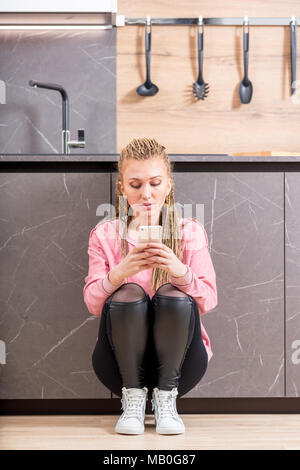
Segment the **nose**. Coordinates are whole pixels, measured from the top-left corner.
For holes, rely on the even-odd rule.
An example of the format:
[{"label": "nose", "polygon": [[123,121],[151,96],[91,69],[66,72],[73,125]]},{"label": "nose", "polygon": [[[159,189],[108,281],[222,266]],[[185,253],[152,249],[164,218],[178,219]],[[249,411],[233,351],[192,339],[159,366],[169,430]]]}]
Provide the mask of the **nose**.
[{"label": "nose", "polygon": [[141,194],[141,198],[144,202],[148,202],[149,199],[150,201],[151,195],[151,189],[150,185],[147,185],[142,189]]}]

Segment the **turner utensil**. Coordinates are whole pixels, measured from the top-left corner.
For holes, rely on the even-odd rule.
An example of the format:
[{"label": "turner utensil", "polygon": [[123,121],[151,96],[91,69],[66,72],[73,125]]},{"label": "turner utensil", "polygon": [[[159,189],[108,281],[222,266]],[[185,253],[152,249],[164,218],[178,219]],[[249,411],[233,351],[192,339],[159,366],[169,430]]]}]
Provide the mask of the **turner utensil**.
[{"label": "turner utensil", "polygon": [[[203,56],[204,34],[204,26],[203,22],[202,17],[199,17],[199,21],[197,27],[198,49],[198,77],[197,81],[193,85],[193,92],[195,96],[198,100],[203,100],[207,97],[209,90],[209,84],[204,81],[203,76]],[[202,29],[200,33],[200,26],[202,26]]]},{"label": "turner utensil", "polygon": [[[249,28],[248,17],[245,18],[243,25],[243,51],[244,73],[244,77],[239,86],[239,92],[240,100],[243,104],[247,104],[251,101],[253,90],[253,86],[251,82],[248,77],[248,66],[249,44]],[[246,33],[246,26],[248,26],[248,29]]]},{"label": "turner utensil", "polygon": [[[157,86],[151,82],[150,75],[151,50],[151,40],[152,26],[150,18],[147,15],[147,20],[145,23],[145,43],[146,65],[146,81],[136,89],[137,94],[141,96],[152,96],[156,94],[159,90]],[[147,27],[150,23],[150,32],[147,31]]]},{"label": "turner utensil", "polygon": [[291,58],[291,94],[293,95],[296,91],[296,50],[297,42],[296,44],[297,34],[297,27],[295,19],[293,16],[290,22],[290,36],[291,48],[290,52]]}]

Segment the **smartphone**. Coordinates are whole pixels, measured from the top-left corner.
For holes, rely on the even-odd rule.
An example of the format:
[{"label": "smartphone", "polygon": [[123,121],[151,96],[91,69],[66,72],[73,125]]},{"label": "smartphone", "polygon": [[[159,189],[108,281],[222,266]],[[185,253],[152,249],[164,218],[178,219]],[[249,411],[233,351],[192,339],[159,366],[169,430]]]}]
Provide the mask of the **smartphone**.
[{"label": "smartphone", "polygon": [[160,225],[141,225],[139,228],[139,234],[138,241],[142,243],[150,241],[158,242],[162,243],[162,226]]}]

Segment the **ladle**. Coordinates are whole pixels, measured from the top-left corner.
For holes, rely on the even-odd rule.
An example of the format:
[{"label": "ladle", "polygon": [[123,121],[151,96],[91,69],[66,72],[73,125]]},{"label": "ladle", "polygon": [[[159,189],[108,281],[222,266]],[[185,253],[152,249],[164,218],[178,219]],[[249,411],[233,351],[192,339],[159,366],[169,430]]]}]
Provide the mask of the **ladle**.
[{"label": "ladle", "polygon": [[[157,86],[151,82],[150,75],[151,48],[151,40],[152,26],[151,21],[149,16],[147,16],[147,22],[145,22],[145,40],[146,62],[146,81],[136,89],[137,94],[141,96],[152,96],[156,94],[159,90]],[[150,23],[150,31],[148,34],[147,27]]]},{"label": "ladle", "polygon": [[[245,17],[245,20],[243,24],[243,50],[244,72],[244,77],[239,86],[239,91],[240,101],[244,104],[248,104],[251,100],[253,91],[253,87],[251,82],[248,77],[248,64],[249,44],[249,28],[248,17]],[[248,31],[245,33],[245,26],[248,25]]]}]

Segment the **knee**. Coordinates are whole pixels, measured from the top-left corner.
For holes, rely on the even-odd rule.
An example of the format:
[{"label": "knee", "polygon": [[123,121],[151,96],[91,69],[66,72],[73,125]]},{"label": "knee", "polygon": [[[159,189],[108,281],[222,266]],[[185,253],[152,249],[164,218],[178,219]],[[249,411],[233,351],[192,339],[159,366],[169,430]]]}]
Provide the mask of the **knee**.
[{"label": "knee", "polygon": [[178,288],[170,283],[167,283],[160,286],[155,293],[155,297],[157,295],[162,296],[175,297],[184,299],[185,298],[189,299],[189,296]]},{"label": "knee", "polygon": [[178,289],[170,283],[166,283],[158,288],[155,294],[152,299],[153,309],[156,315],[165,317],[170,315],[172,319],[179,318],[190,318],[192,311],[192,301],[190,297],[185,293]]},{"label": "knee", "polygon": [[139,284],[135,283],[126,283],[121,286],[115,293],[111,294],[111,301],[120,302],[129,302],[127,303],[136,302],[145,299],[146,299],[147,295],[145,291]]}]

